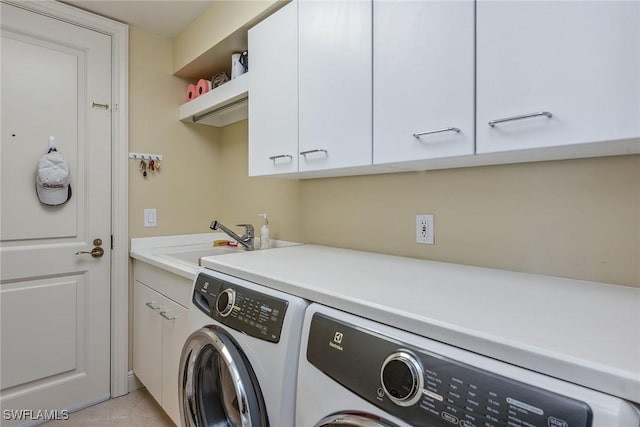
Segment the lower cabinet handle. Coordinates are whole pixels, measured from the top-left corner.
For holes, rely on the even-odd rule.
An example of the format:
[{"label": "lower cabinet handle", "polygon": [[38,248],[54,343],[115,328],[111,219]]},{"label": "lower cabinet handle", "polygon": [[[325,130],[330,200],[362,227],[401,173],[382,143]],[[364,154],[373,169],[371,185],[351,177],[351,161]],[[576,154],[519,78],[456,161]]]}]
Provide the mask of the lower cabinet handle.
[{"label": "lower cabinet handle", "polygon": [[461,132],[459,128],[451,127],[447,127],[449,128],[445,128],[427,131],[423,132],[413,133],[413,137],[417,139],[418,139],[423,135],[428,135],[446,132],[452,132],[459,133]]},{"label": "lower cabinet handle", "polygon": [[148,303],[144,304],[153,310],[157,310],[161,308],[158,304],[157,306],[154,302],[146,302]]},{"label": "lower cabinet handle", "polygon": [[321,152],[325,152],[323,153],[328,154],[328,151],[325,149],[312,149],[314,150],[309,150],[300,152],[300,155],[305,156],[308,154],[316,153]]},{"label": "lower cabinet handle", "polygon": [[275,163],[275,160],[283,158],[288,158],[292,160],[293,158],[293,156],[288,154],[280,154],[282,155],[277,155],[269,157],[269,159],[274,161]]},{"label": "lower cabinet handle", "polygon": [[167,311],[161,311],[159,314],[164,318],[168,320],[174,320],[177,318],[174,316],[169,315]]},{"label": "lower cabinet handle", "polygon": [[500,123],[520,120],[538,117],[544,116],[548,118],[553,118],[552,112],[543,111],[539,112],[511,117],[492,120],[487,123],[491,127],[495,127],[495,125]]}]

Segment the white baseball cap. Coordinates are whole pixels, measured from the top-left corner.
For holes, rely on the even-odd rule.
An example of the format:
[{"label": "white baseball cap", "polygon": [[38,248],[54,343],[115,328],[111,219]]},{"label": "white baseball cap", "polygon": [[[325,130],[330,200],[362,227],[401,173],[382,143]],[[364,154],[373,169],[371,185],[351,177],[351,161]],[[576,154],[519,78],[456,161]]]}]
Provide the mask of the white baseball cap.
[{"label": "white baseball cap", "polygon": [[38,163],[36,174],[36,192],[41,203],[52,206],[60,205],[66,203],[71,197],[70,174],[69,167],[67,163],[59,152],[52,150],[41,158]]}]

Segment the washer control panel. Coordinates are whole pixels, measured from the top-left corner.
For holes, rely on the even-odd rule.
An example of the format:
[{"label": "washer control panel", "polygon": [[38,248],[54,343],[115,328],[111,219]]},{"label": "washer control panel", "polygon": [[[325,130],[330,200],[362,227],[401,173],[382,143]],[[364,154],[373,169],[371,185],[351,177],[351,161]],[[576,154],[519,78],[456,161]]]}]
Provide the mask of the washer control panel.
[{"label": "washer control panel", "polygon": [[287,301],[209,276],[201,272],[196,279],[192,300],[196,307],[213,319],[222,324],[251,336],[275,343],[279,342],[288,303]]},{"label": "washer control panel", "polygon": [[312,319],[307,348],[307,360],[337,382],[388,413],[416,426],[444,427],[456,426],[467,427],[590,427],[592,423],[592,411],[586,403],[565,396],[480,369],[378,334],[316,313]]}]

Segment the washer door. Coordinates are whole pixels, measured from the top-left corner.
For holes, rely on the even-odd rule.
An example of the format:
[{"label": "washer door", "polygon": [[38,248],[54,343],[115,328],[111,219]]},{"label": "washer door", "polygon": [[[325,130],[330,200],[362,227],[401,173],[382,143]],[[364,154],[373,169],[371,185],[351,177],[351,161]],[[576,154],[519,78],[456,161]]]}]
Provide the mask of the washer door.
[{"label": "washer door", "polygon": [[315,427],[396,427],[395,425],[376,416],[360,413],[339,413],[326,417],[318,423]]},{"label": "washer door", "polygon": [[269,426],[264,401],[256,377],[248,361],[232,337],[216,326],[207,326],[190,335],[182,351],[180,366],[179,400],[182,425],[186,427],[265,427]]}]

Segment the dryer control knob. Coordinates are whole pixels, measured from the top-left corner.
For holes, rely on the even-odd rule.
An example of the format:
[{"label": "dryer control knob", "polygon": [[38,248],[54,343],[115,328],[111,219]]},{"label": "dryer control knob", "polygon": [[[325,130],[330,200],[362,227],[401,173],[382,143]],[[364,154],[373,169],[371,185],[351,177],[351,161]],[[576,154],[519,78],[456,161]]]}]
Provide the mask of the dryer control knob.
[{"label": "dryer control knob", "polygon": [[218,296],[216,300],[216,308],[218,312],[221,316],[226,317],[230,315],[234,307],[235,301],[235,292],[232,288],[228,288],[221,292]]},{"label": "dryer control knob", "polygon": [[424,383],[424,376],[421,364],[417,358],[409,352],[400,350],[387,357],[383,363],[380,375],[382,387],[389,399],[397,405],[405,407],[410,406],[416,403],[420,400]]}]

